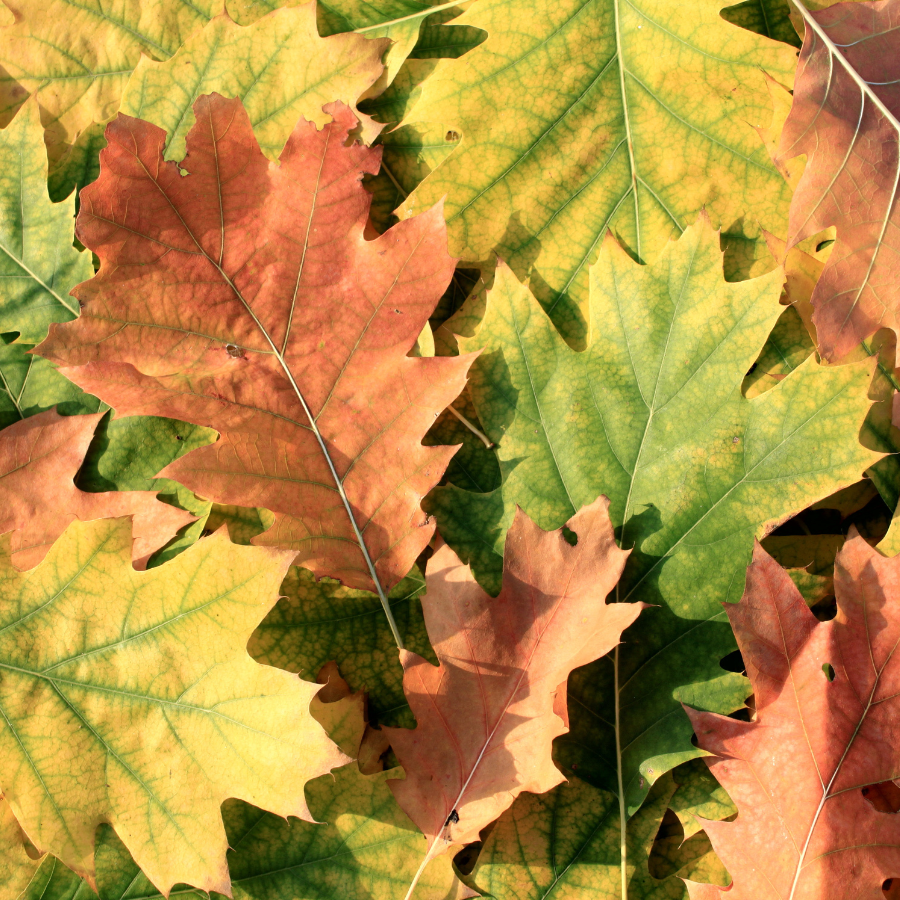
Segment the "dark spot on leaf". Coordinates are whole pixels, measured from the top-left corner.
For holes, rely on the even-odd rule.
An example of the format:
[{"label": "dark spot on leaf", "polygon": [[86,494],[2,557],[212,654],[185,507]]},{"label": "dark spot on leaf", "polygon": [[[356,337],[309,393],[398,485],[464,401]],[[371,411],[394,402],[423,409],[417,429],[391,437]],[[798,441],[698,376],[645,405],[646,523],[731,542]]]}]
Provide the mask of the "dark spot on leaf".
[{"label": "dark spot on leaf", "polygon": [[445,140],[448,142],[455,142],[460,139],[460,135],[456,131],[452,130],[448,130],[445,136]]}]

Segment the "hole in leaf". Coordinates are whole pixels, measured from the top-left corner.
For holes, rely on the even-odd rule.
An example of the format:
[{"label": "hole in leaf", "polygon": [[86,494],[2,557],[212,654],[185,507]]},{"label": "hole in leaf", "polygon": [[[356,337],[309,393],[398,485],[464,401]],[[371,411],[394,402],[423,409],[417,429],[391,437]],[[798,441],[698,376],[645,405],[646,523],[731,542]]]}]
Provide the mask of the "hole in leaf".
[{"label": "hole in leaf", "polygon": [[830,246],[834,243],[834,239],[827,239],[818,243],[816,247],[816,252],[820,252]]},{"label": "hole in leaf", "polygon": [[[884,813],[895,814],[900,811],[900,788],[892,780],[880,783],[874,784],[862,788],[862,793],[867,802],[871,804],[875,810]],[[900,898],[900,892],[896,895]]]},{"label": "hole in leaf", "polygon": [[460,136],[457,132],[453,130],[449,130],[445,136],[445,141],[450,142],[456,142],[460,140]]},{"label": "hole in leaf", "polygon": [[824,673],[829,682],[833,682],[835,678],[835,671],[833,667],[830,663],[826,663],[821,667]]},{"label": "hole in leaf", "polygon": [[900,877],[893,877],[885,880],[882,886],[882,891],[886,898],[890,900],[900,900]]},{"label": "hole in leaf", "polygon": [[567,543],[572,546],[576,546],[578,539],[577,534],[570,530],[567,526],[562,526],[562,534]]}]

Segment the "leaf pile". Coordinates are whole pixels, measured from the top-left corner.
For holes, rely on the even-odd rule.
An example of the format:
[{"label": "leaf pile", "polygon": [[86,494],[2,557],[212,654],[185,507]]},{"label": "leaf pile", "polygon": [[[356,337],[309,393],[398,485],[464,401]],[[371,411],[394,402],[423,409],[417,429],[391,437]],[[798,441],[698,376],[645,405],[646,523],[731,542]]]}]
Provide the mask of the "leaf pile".
[{"label": "leaf pile", "polygon": [[900,774],[895,655],[900,625],[900,390],[897,258],[900,184],[900,0],[697,0],[688,14],[677,0],[77,0],[0,1],[0,900],[232,897],[242,900],[535,900],[892,897],[900,890]]}]

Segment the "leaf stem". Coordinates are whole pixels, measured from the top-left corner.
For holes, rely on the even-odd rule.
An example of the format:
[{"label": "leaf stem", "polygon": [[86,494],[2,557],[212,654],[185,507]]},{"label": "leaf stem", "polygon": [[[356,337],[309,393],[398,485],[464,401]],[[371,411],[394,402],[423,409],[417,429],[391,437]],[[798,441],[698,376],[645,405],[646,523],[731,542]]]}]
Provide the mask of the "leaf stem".
[{"label": "leaf stem", "polygon": [[488,437],[454,407],[451,405],[446,408],[452,414],[476,436],[481,440],[487,449],[491,449],[495,446]]}]

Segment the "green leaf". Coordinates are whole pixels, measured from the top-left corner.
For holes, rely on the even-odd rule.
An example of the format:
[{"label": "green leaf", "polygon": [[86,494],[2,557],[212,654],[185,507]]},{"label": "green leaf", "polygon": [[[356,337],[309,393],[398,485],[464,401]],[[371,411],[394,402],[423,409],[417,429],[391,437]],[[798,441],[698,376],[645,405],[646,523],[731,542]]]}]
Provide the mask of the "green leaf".
[{"label": "green leaf", "polygon": [[50,323],[69,320],[78,315],[78,302],[69,295],[70,288],[94,275],[89,254],[74,249],[74,199],[52,204],[47,189],[47,159],[37,103],[31,102],[24,105],[10,125],[0,132],[0,332],[19,332],[21,341],[33,344],[45,337]]},{"label": "green leaf", "polygon": [[799,48],[802,42],[790,18],[791,9],[788,0],[745,0],[737,5],[724,8],[720,14],[727,21],[758,34],[786,43]]},{"label": "green leaf", "polygon": [[517,504],[544,529],[558,528],[587,500],[603,492],[611,498],[610,512],[622,546],[633,549],[619,586],[618,600],[651,603],[611,657],[573,673],[569,685],[572,732],[558,741],[559,759],[602,789],[617,790],[620,776],[629,812],[636,810],[654,780],[676,764],[697,756],[680,702],[725,713],[740,707],[748,691],[745,679],[718,666],[735,645],[721,602],[739,600],[753,542],[789,515],[857,480],[877,456],[856,440],[867,409],[868,364],[826,369],[809,359],[776,386],[752,400],[741,395],[742,381],[780,315],[781,271],[742,283],[725,283],[716,233],[702,219],[648,267],[635,264],[610,237],[591,272],[590,345],[582,353],[570,349],[534,298],[505,267],[499,267],[480,331],[460,341],[462,351],[482,351],[471,370],[470,389],[480,421],[497,447],[504,484],[490,494],[475,494],[451,486],[437,489],[426,508],[437,516],[442,535],[491,590],[499,587],[502,542]]},{"label": "green leaf", "polygon": [[481,890],[497,900],[540,900],[562,897],[572,900],[612,899],[630,896],[644,900],[681,900],[687,896],[681,877],[713,882],[725,874],[704,835],[695,836],[682,850],[678,872],[664,879],[654,878],[648,866],[648,858],[669,801],[677,787],[669,774],[656,783],[643,808],[627,823],[627,865],[621,868],[622,840],[618,800],[614,794],[594,788],[577,777],[543,795],[523,794],[498,821],[486,839],[470,880]]},{"label": "green leaf", "polygon": [[752,398],[774,386],[811,356],[815,349],[803,320],[794,308],[790,306],[783,311],[753,367],[743,383],[745,396]]},{"label": "green leaf", "polygon": [[251,632],[273,604],[292,553],[232,545],[223,534],[207,538],[165,566],[139,573],[131,567],[132,533],[130,518],[73,523],[36,568],[24,573],[12,567],[7,543],[0,561],[0,684],[2,791],[19,823],[38,849],[50,852],[90,881],[95,876],[95,828],[101,820],[111,823],[149,877],[163,893],[185,879],[205,890],[229,891],[220,805],[227,797],[244,797],[280,814],[310,817],[303,794],[306,782],[347,761],[308,712],[316,686],[250,660],[245,648]]},{"label": "green leaf", "polygon": [[669,801],[669,807],[676,815],[681,824],[684,839],[688,839],[702,830],[701,819],[721,821],[737,814],[737,808],[724,789],[716,780],[703,760],[692,760],[674,769],[673,775],[679,787]]},{"label": "green leaf", "polygon": [[[326,578],[319,581],[307,570],[292,566],[281,588],[282,598],[253,634],[248,650],[257,661],[298,673],[303,679],[312,680],[327,661],[337,660],[342,674],[355,689],[368,691],[370,716],[380,724],[414,728],[415,720],[407,704],[402,685],[403,671],[396,652],[396,647],[377,594],[345,587],[335,580]],[[419,596],[424,590],[424,580],[417,568],[390,591],[389,602],[405,646],[432,661],[436,661],[426,633]]]},{"label": "green leaf", "polygon": [[479,0],[455,23],[487,30],[489,39],[459,60],[442,60],[422,87],[421,98],[404,122],[422,126],[429,141],[455,134],[456,148],[401,207],[400,216],[428,208],[444,196],[452,252],[465,260],[486,261],[497,252],[520,278],[530,274],[532,290],[568,340],[583,343],[588,289],[587,271],[607,230],[612,228],[639,259],[651,259],[706,208],[716,226],[722,226],[729,275],[764,271],[771,264],[758,228],[784,235],[790,192],[753,127],[767,125],[773,113],[763,71],[790,87],[796,62],[795,50],[734,26],[720,18],[721,0],[697,0],[688,16],[679,0]]},{"label": "green leaf", "polygon": [[0,335],[0,428],[49,409],[55,405],[62,415],[72,415],[97,412],[105,408],[99,399],[85,392],[61,375],[51,363],[41,357],[29,353],[33,345],[15,342],[16,333]]},{"label": "green leaf", "polygon": [[[314,5],[307,3],[296,8],[280,10],[247,27],[239,27],[226,14],[217,17],[189,39],[169,61],[159,63],[143,57],[124,90],[121,112],[153,122],[169,134],[164,158],[180,160],[185,156],[185,137],[196,121],[191,107],[200,95],[216,92],[228,98],[241,98],[263,152],[276,160],[300,116],[321,126],[331,119],[322,106],[339,99],[353,109],[362,94],[374,84],[384,70],[380,61],[387,43],[348,33],[321,39],[317,32]],[[361,132],[368,143],[378,134],[380,127],[363,115]]]}]

